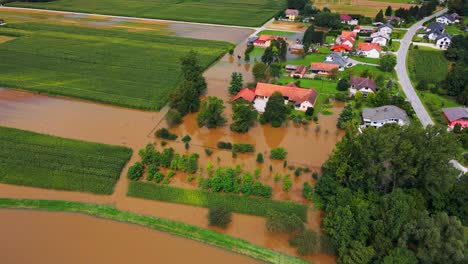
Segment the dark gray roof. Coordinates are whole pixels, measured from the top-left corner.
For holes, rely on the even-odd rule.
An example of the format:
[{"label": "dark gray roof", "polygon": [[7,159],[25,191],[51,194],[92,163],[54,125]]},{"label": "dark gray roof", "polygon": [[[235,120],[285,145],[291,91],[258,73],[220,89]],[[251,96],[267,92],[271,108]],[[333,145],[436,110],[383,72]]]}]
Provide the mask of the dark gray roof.
[{"label": "dark gray roof", "polygon": [[362,117],[369,120],[374,121],[378,121],[390,119],[398,119],[402,120],[406,122],[408,121],[408,117],[405,111],[395,106],[391,105],[386,105],[381,107],[373,108],[364,108],[362,113]]},{"label": "dark gray roof", "polygon": [[378,29],[385,28],[383,27],[388,27],[392,29],[393,29],[393,26],[391,24],[387,23],[384,24],[379,26]]},{"label": "dark gray roof", "polygon": [[353,85],[355,89],[359,90],[362,88],[366,88],[366,87],[376,92],[376,86],[375,82],[371,79],[370,78],[356,77],[351,77],[350,80],[350,84],[352,87]]},{"label": "dark gray roof", "polygon": [[345,67],[348,63],[348,59],[343,57],[341,52],[332,52],[326,57],[331,57],[332,59],[332,61],[324,61],[324,63],[331,64],[335,64],[340,66],[341,67]]},{"label": "dark gray roof", "polygon": [[449,39],[453,38],[447,33],[443,33],[439,35],[436,39],[436,41],[440,39],[442,39],[446,37]]},{"label": "dark gray roof", "polygon": [[442,16],[453,22],[456,20],[454,17],[448,14],[446,14]]},{"label": "dark gray roof", "polygon": [[449,121],[453,121],[461,119],[468,119],[468,109],[464,107],[453,107],[451,108],[443,108],[442,111]]},{"label": "dark gray roof", "polygon": [[445,30],[445,26],[442,24],[438,22],[433,22],[426,27],[430,30],[429,33],[435,33],[439,34],[443,32]]}]

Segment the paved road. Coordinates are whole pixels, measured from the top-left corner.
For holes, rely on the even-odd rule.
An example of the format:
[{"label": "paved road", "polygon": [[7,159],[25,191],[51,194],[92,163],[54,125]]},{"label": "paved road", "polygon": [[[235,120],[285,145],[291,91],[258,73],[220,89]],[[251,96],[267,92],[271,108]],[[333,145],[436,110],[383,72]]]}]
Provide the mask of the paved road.
[{"label": "paved road", "polygon": [[416,33],[419,28],[427,21],[431,19],[436,16],[439,16],[448,11],[444,9],[437,12],[432,15],[425,18],[416,23],[411,27],[410,27],[402,40],[400,41],[401,45],[399,50],[397,54],[397,60],[396,71],[401,85],[416,114],[424,127],[430,125],[434,125],[434,123],[417,95],[413,87],[409,78],[407,70],[406,59],[408,51],[411,41],[413,37]]}]

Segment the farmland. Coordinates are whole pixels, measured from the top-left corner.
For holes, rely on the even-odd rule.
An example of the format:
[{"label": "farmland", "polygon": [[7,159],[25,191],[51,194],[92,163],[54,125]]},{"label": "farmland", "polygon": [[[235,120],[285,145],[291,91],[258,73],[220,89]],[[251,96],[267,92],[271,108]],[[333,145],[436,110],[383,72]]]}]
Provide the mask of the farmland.
[{"label": "farmland", "polygon": [[4,127],[0,127],[0,182],[10,184],[31,186],[45,188],[105,194],[111,194],[123,168],[131,156],[132,151],[128,148],[71,140]]},{"label": "farmland", "polygon": [[207,67],[231,47],[230,43],[158,35],[152,32],[138,33],[131,33],[120,30],[105,29],[30,22],[12,22],[0,29],[0,34],[15,38],[0,44],[0,86],[30,90],[36,92],[61,95],[135,108],[150,110],[158,110],[167,103],[168,95],[180,82],[179,59],[192,49],[198,52],[203,66]]},{"label": "farmland", "polygon": [[27,2],[14,2],[7,5],[11,6],[39,8],[45,9],[69,11],[82,12],[100,14],[129,16],[134,17],[151,18],[184,21],[231,25],[254,26],[259,26],[275,15],[280,10],[284,8],[286,1],[280,0],[255,0],[251,1],[245,0],[238,1],[230,0],[217,1],[213,0],[186,1],[166,0],[147,1],[143,0],[126,1],[122,0],[105,0],[101,1],[87,0],[57,0],[59,1]]},{"label": "farmland", "polygon": [[358,14],[374,18],[380,9],[385,10],[389,5],[395,10],[400,7],[409,8],[413,4],[402,3],[405,0],[389,0],[385,1],[359,0],[348,0],[344,1],[330,0],[318,0],[313,4],[317,7],[321,9],[324,7],[328,7],[334,12],[350,14]]},{"label": "farmland", "polygon": [[416,83],[422,80],[425,80],[430,83],[436,83],[444,80],[448,72],[448,62],[445,58],[442,51],[435,50],[431,49],[424,49],[422,46],[418,49],[410,49],[408,57],[408,66],[411,80]]}]

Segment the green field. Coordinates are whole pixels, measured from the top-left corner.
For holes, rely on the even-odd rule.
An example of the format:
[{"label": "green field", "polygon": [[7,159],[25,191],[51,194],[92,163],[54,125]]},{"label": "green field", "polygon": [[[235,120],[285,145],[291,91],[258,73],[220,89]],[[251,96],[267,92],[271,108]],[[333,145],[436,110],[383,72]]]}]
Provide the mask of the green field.
[{"label": "green field", "polygon": [[61,138],[4,127],[0,127],[0,182],[4,183],[45,188],[105,194],[111,194],[123,168],[129,159],[132,153],[131,149],[124,147],[113,146]]},{"label": "green field", "polygon": [[99,1],[91,0],[55,0],[57,1],[31,2],[17,2],[9,3],[8,6],[27,7],[56,10],[72,11],[99,14],[118,15],[134,17],[151,18],[208,23],[233,25],[252,26],[259,26],[275,15],[279,11],[285,8],[286,1],[282,0],[216,0],[156,0],[152,1],[140,0],[127,1],[121,0],[103,0]]},{"label": "green field", "polygon": [[194,190],[168,186],[157,185],[150,183],[132,181],[129,183],[127,195],[140,198],[154,200],[204,207],[209,207],[219,205],[227,207],[234,212],[262,216],[266,216],[267,213],[272,210],[283,212],[289,214],[295,214],[300,217],[303,221],[307,221],[307,206],[302,204],[290,202],[278,201],[260,198],[257,198],[232,194],[213,193],[200,190]]},{"label": "green field", "polygon": [[449,64],[442,51],[431,49],[429,48],[419,47],[419,49],[410,49],[407,60],[408,69],[411,81],[417,84],[420,80],[425,80],[430,83],[436,83],[444,80],[448,72],[448,68]]},{"label": "green field", "polygon": [[102,29],[74,26],[67,26],[32,22],[18,23],[14,22],[0,28],[0,35],[15,36],[13,40],[0,44],[0,86],[29,90],[37,92],[62,95],[129,107],[151,110],[158,110],[166,104],[169,93],[180,83],[180,59],[191,49],[198,52],[203,66],[207,67],[231,47],[230,43],[158,35],[154,33],[130,33],[122,30]]}]

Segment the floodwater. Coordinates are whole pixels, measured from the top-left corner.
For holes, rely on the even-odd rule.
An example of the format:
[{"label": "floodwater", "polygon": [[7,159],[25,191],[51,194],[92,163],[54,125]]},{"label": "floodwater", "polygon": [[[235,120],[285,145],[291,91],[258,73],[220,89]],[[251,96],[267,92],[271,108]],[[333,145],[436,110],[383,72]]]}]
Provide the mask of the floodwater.
[{"label": "floodwater", "polygon": [[80,214],[36,211],[6,210],[0,210],[0,255],[3,264],[40,263],[74,263],[78,264],[87,263],[218,263],[221,258],[225,264],[240,264],[261,263],[256,260],[215,247],[198,242],[139,226],[100,219]]}]

